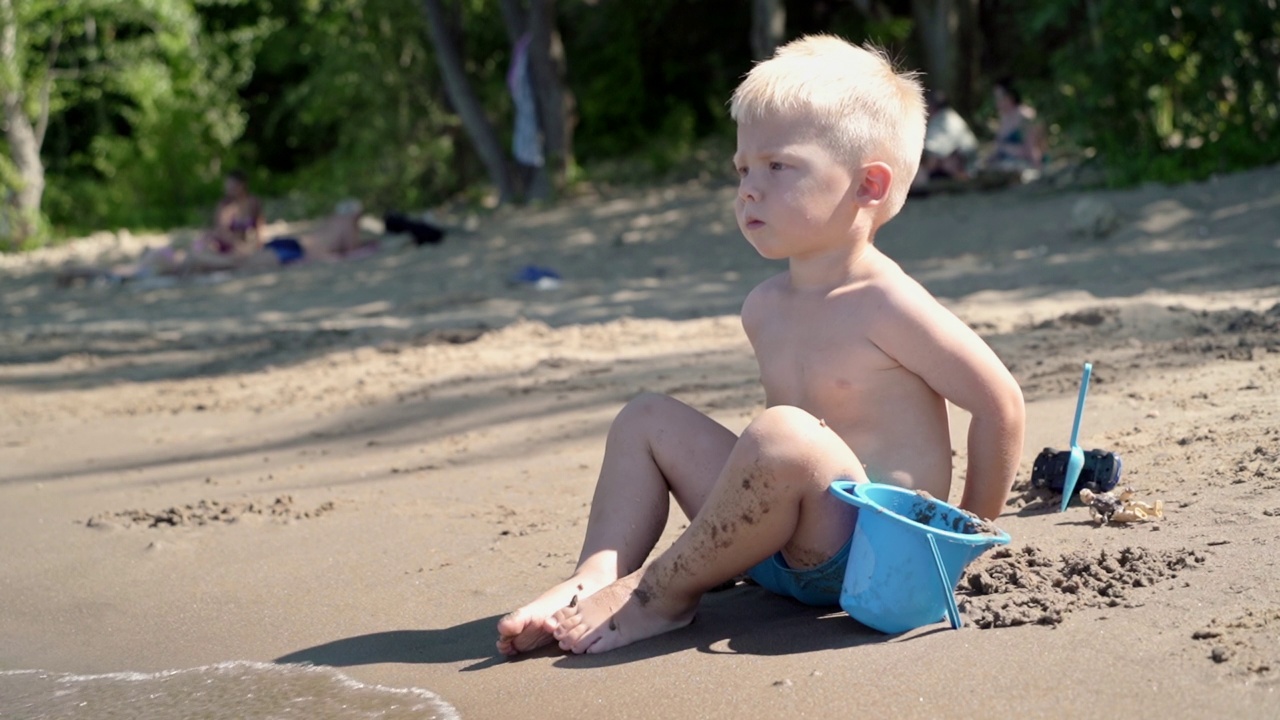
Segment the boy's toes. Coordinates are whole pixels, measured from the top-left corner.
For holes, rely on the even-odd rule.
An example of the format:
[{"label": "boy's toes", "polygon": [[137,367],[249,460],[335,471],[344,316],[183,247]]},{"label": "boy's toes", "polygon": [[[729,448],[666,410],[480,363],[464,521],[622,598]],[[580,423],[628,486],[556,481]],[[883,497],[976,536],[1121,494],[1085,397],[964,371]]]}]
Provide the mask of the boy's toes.
[{"label": "boy's toes", "polygon": [[580,622],[580,615],[576,608],[565,607],[551,615],[546,622],[546,627],[554,636],[558,638],[561,631],[567,626],[571,627]]},{"label": "boy's toes", "polygon": [[529,622],[525,615],[523,608],[511,612],[501,618],[498,622],[497,627],[499,634],[502,639],[507,639],[512,638],[524,631]]},{"label": "boy's toes", "polygon": [[575,628],[575,631],[565,633],[564,637],[560,639],[558,644],[562,650],[578,653],[582,652],[579,646],[583,637],[586,633],[586,628]]},{"label": "boy's toes", "polygon": [[599,632],[589,632],[583,627],[580,632],[576,634],[576,638],[569,646],[564,648],[576,654],[582,654],[595,651],[594,649],[600,642],[602,638]]},{"label": "boy's toes", "polygon": [[564,619],[553,634],[554,638],[558,641],[563,649],[567,649],[581,637],[589,628],[587,624],[581,616],[577,615]]}]

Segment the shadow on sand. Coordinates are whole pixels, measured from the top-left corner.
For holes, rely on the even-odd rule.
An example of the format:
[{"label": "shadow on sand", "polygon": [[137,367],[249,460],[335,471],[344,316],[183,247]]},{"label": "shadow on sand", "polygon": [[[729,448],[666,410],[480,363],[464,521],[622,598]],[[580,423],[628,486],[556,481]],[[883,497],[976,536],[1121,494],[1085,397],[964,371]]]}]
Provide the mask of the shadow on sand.
[{"label": "shadow on sand", "polygon": [[555,666],[567,669],[595,668],[634,662],[690,650],[711,654],[771,656],[792,655],[913,639],[934,632],[928,629],[901,636],[887,636],[865,627],[836,610],[808,607],[767,593],[760,588],[742,585],[704,598],[697,620],[687,628],[600,655],[571,656],[552,645],[510,660],[494,653],[496,615],[446,628],[386,631],[340,639],[280,656],[275,662],[347,667],[387,663],[422,664],[472,663],[460,668],[459,672],[480,671],[508,662],[555,658]]}]

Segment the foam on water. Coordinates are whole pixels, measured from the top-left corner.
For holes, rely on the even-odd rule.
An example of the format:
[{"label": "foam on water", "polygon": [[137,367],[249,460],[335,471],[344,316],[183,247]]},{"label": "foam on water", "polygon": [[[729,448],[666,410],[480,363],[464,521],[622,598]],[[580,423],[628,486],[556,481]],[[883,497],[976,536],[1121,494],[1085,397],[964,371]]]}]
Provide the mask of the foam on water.
[{"label": "foam on water", "polygon": [[7,720],[78,719],[179,720],[183,718],[277,720],[312,718],[319,720],[456,720],[459,716],[455,709],[434,693],[420,688],[394,688],[360,683],[329,667],[235,661],[194,668],[147,673],[125,672],[95,675],[78,675],[32,670],[0,671],[0,718]]}]

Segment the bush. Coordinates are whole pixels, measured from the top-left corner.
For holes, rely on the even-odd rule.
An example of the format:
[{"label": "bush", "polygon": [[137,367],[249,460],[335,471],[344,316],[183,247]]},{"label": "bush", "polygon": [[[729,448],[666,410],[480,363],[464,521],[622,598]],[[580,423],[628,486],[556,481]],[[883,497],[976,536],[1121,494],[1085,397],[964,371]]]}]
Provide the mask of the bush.
[{"label": "bush", "polygon": [[1053,35],[1064,39],[1050,55],[1049,72],[1057,97],[1048,101],[1048,113],[1077,135],[1082,144],[1096,148],[1116,185],[1146,181],[1179,182],[1280,160],[1280,74],[1280,17],[1274,0],[1232,3],[1215,0],[1189,0],[1161,7],[1121,0],[1055,0],[1023,6],[1023,21],[1034,39]]}]

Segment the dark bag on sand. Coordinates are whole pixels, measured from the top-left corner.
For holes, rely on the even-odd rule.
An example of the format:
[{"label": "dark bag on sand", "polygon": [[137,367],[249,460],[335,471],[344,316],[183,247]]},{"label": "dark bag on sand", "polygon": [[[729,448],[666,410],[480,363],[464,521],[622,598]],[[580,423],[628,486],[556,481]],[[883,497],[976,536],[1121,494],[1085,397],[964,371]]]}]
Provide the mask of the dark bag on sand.
[{"label": "dark bag on sand", "polygon": [[390,212],[383,217],[386,232],[390,234],[408,234],[413,237],[415,245],[436,244],[442,242],[445,234],[444,230],[429,223],[413,219],[401,213]]}]

